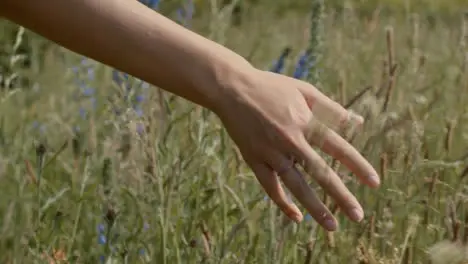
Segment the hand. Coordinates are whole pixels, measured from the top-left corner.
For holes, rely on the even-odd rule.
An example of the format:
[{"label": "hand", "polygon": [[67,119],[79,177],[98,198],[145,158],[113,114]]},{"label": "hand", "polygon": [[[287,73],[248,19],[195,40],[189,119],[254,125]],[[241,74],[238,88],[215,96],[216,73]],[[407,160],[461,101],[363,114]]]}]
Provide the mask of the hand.
[{"label": "hand", "polygon": [[289,190],[317,222],[329,231],[337,230],[337,222],[333,215],[309,186],[301,172],[297,168],[296,162],[302,164],[305,171],[312,176],[352,220],[359,221],[363,218],[363,208],[337,175],[313,149],[310,144],[315,145],[338,160],[356,174],[362,182],[372,187],[379,186],[379,177],[373,167],[360,155],[358,151],[334,130],[343,128],[351,124],[360,125],[363,121],[362,117],[354,115],[321,93],[314,87],[308,83],[279,74],[251,69],[244,80],[235,84],[233,88],[235,94],[223,102],[222,110],[218,114],[231,137],[237,145],[244,159],[252,169],[256,177],[266,192],[282,211],[291,219],[297,222],[302,221],[303,216],[296,205],[288,199],[280,183],[280,179]]}]

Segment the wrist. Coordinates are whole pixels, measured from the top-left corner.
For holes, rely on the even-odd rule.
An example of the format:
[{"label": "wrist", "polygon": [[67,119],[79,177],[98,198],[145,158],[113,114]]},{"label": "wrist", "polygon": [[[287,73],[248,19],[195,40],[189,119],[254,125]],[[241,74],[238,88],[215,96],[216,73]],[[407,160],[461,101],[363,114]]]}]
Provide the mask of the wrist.
[{"label": "wrist", "polygon": [[223,115],[224,112],[229,111],[230,105],[232,105],[232,101],[238,100],[242,92],[243,87],[245,87],[253,70],[253,66],[240,56],[228,50],[228,54],[213,56],[213,59],[208,63],[209,67],[205,74],[201,74],[197,76],[197,85],[203,89],[203,95],[204,99],[202,105],[218,115]]}]

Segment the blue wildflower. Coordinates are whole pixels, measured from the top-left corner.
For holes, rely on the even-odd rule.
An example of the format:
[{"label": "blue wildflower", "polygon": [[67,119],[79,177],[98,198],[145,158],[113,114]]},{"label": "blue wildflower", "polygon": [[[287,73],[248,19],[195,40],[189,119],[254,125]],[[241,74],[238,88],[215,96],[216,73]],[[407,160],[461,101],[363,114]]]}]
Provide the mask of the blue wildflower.
[{"label": "blue wildflower", "polygon": [[144,96],[140,94],[141,95],[137,95],[135,98],[135,101],[138,103],[142,103],[144,99]]},{"label": "blue wildflower", "polygon": [[103,234],[99,234],[98,237],[98,244],[103,245],[105,245],[107,243],[107,239],[105,235]]},{"label": "blue wildflower", "polygon": [[195,7],[193,1],[194,0],[188,0],[183,7],[184,8],[179,8],[177,11],[177,19],[180,23],[186,27],[189,27],[189,21],[191,21],[195,12]]},{"label": "blue wildflower", "polygon": [[33,121],[32,126],[33,130],[36,130],[40,132],[38,133],[44,134],[46,129],[44,124],[42,124],[37,121]]},{"label": "blue wildflower", "polygon": [[297,63],[295,67],[295,72],[294,70],[293,76],[294,78],[301,79],[307,74],[308,70],[308,66],[309,56],[310,55],[308,51],[305,51],[299,58]]},{"label": "blue wildflower", "polygon": [[275,62],[270,70],[271,71],[277,73],[282,73],[284,69],[285,65],[285,61],[286,59],[289,55],[291,51],[292,50],[288,47],[284,49],[281,54],[277,61]]},{"label": "blue wildflower", "polygon": [[93,96],[95,92],[95,89],[90,87],[84,87],[83,89],[82,87],[82,92],[84,96]]},{"label": "blue wildflower", "polygon": [[98,229],[98,233],[102,234],[103,233],[104,233],[106,229],[104,225],[103,224],[99,224],[97,228]]},{"label": "blue wildflower", "polygon": [[80,107],[79,111],[79,115],[84,119],[86,118],[87,114],[86,110],[82,107]]},{"label": "blue wildflower", "polygon": [[93,97],[91,98],[90,99],[91,106],[94,110],[95,109],[97,105],[97,101],[96,98]]},{"label": "blue wildflower", "polygon": [[[114,82],[116,82],[119,86],[125,83],[127,83],[127,87],[128,85],[127,81],[129,80],[129,75],[125,73],[123,73],[117,70],[113,70],[113,74],[112,72]],[[126,88],[129,89],[129,87]]]},{"label": "blue wildflower", "polygon": [[138,117],[142,117],[143,115],[143,111],[140,107],[136,106],[138,107],[134,107],[134,110],[137,116]]},{"label": "blue wildflower", "polygon": [[140,0],[141,3],[153,9],[157,9],[159,8],[160,0]]},{"label": "blue wildflower", "polygon": [[83,58],[81,61],[81,65],[84,66],[88,66],[92,63],[91,62],[88,58]]},{"label": "blue wildflower", "polygon": [[145,131],[145,127],[143,123],[139,122],[136,127],[136,131],[139,135],[143,135]]},{"label": "blue wildflower", "polygon": [[94,80],[95,78],[95,69],[92,67],[91,67],[87,69],[87,76],[89,80]]}]

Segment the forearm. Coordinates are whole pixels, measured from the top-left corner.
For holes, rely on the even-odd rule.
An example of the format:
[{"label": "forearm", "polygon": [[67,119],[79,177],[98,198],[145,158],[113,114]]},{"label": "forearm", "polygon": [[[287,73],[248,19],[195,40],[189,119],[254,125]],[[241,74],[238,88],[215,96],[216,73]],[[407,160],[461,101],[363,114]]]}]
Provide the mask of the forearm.
[{"label": "forearm", "polygon": [[126,72],[166,90],[209,108],[214,108],[214,104],[225,94],[230,81],[236,82],[244,68],[248,68],[248,63],[235,53],[180,26],[134,0],[49,0],[45,1],[25,0],[0,0],[1,15],[12,21],[22,25],[71,50],[89,57]]}]

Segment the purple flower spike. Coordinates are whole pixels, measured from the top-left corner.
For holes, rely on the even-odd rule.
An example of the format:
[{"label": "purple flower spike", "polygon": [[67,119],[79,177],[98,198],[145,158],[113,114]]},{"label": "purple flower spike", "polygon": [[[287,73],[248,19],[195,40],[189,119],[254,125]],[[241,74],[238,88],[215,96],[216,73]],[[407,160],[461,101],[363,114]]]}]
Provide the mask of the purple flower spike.
[{"label": "purple flower spike", "polygon": [[195,12],[195,6],[193,2],[193,0],[188,0],[183,7],[184,8],[179,8],[177,11],[177,19],[180,23],[186,27],[189,27],[189,23],[193,18],[193,16]]},{"label": "purple flower spike", "polygon": [[105,226],[103,224],[99,224],[97,228],[99,233],[101,234],[105,232]]},{"label": "purple flower spike", "polygon": [[143,110],[141,108],[137,107],[135,109],[134,107],[135,114],[136,112],[137,117],[142,117],[143,115]]},{"label": "purple flower spike", "polygon": [[135,98],[136,102],[139,103],[143,102],[144,98],[144,96],[142,95],[137,95]]},{"label": "purple flower spike", "polygon": [[276,62],[275,62],[270,71],[274,72],[275,73],[282,73],[284,69],[285,65],[285,61],[286,59],[289,55],[291,51],[291,49],[289,48],[285,48],[280,56]]},{"label": "purple flower spike", "polygon": [[94,95],[95,91],[95,89],[90,87],[86,87],[88,88],[84,88],[83,91],[82,90],[84,96],[90,96]]},{"label": "purple flower spike", "polygon": [[101,234],[98,236],[98,244],[103,245],[105,245],[107,243],[107,239],[105,235]]},{"label": "purple flower spike", "polygon": [[89,80],[94,80],[95,78],[95,69],[91,67],[87,69],[87,76]]},{"label": "purple flower spike", "polygon": [[143,123],[138,123],[136,127],[136,131],[140,136],[144,134],[145,130],[145,127]]}]

